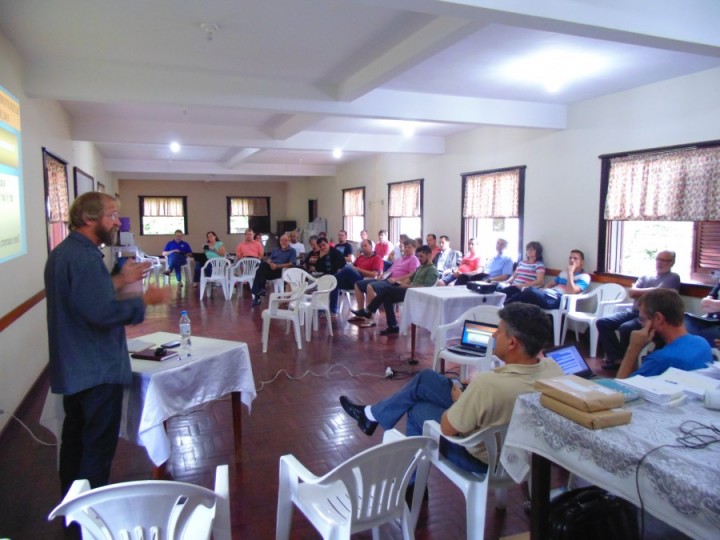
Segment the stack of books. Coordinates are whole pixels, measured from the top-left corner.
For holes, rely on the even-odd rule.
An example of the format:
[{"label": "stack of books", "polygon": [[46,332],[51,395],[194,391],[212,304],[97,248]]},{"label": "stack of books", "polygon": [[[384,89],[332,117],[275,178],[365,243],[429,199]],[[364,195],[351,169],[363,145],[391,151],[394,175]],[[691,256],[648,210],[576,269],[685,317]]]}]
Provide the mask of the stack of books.
[{"label": "stack of books", "polygon": [[534,384],[535,388],[542,393],[540,403],[545,407],[573,421],[590,429],[598,429],[626,424],[631,421],[632,414],[630,410],[623,408],[625,401],[623,394],[603,386],[573,375],[538,380]]},{"label": "stack of books", "polygon": [[647,377],[640,375],[636,375],[622,380],[621,383],[630,387],[639,392],[646,401],[659,405],[667,407],[672,407],[680,405],[685,402],[685,393],[680,385],[676,382],[662,379],[662,375],[657,377]]}]

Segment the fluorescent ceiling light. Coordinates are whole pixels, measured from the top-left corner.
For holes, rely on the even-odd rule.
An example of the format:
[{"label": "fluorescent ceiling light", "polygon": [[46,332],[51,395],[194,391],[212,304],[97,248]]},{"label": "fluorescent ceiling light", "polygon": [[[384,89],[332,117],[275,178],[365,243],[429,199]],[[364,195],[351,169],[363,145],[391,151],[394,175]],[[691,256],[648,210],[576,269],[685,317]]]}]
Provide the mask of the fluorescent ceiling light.
[{"label": "fluorescent ceiling light", "polygon": [[512,80],[532,84],[539,84],[545,87],[549,93],[557,93],[574,82],[588,78],[607,69],[609,63],[607,59],[595,53],[578,50],[552,49],[545,49],[509,62],[501,69],[502,75]]},{"label": "fluorescent ceiling light", "polygon": [[343,156],[343,152],[342,149],[338,148],[335,148],[332,153],[332,154],[335,159],[339,159]]},{"label": "fluorescent ceiling light", "polygon": [[180,151],[181,147],[181,145],[176,141],[174,141],[170,143],[169,147],[172,153],[177,153]]}]

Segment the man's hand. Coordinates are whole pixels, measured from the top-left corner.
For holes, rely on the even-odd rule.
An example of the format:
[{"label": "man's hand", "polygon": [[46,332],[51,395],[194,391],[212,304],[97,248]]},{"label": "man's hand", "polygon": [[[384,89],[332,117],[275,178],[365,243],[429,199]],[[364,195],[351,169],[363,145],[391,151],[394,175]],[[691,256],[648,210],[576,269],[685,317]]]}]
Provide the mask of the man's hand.
[{"label": "man's hand", "polygon": [[575,261],[571,260],[568,265],[567,268],[568,277],[573,275],[578,267],[581,265],[577,264],[576,266]]},{"label": "man's hand", "polygon": [[158,288],[160,287],[150,286],[143,295],[142,299],[145,305],[155,305],[160,304],[169,303],[171,296],[171,289],[168,287]]},{"label": "man's hand", "polygon": [[629,348],[635,349],[639,351],[653,340],[655,333],[655,331],[651,329],[649,321],[640,329],[632,332],[630,338],[630,343]]},{"label": "man's hand", "polygon": [[152,267],[152,262],[136,262],[128,259],[122,267],[119,274],[120,278],[120,286],[127,285],[142,280],[148,273]]}]

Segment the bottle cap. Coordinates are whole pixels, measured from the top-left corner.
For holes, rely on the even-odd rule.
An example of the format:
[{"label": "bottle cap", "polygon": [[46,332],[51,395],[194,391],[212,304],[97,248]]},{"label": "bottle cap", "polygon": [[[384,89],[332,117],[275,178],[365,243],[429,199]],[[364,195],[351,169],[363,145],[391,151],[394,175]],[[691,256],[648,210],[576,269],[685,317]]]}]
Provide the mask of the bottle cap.
[{"label": "bottle cap", "polygon": [[181,316],[183,316],[187,315],[187,311],[183,310],[182,312],[181,310]]}]

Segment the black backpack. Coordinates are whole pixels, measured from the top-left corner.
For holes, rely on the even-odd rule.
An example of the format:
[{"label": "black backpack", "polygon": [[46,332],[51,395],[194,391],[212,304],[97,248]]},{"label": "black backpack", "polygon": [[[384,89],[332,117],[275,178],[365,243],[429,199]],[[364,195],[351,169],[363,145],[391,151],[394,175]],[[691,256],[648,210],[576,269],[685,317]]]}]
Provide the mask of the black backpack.
[{"label": "black backpack", "polygon": [[566,492],[560,495],[551,502],[548,523],[549,539],[554,540],[575,540],[579,539],[588,540],[638,540],[637,510],[634,505],[595,486],[591,486]]}]

